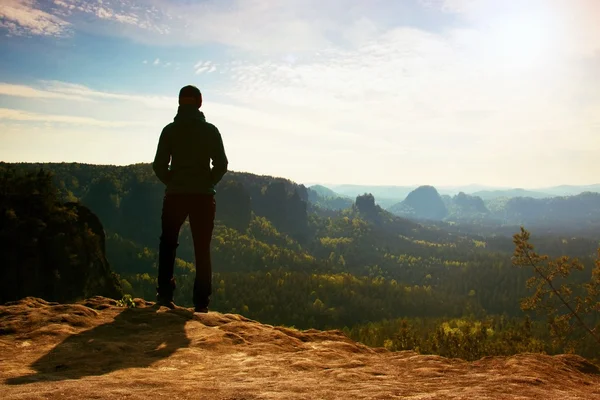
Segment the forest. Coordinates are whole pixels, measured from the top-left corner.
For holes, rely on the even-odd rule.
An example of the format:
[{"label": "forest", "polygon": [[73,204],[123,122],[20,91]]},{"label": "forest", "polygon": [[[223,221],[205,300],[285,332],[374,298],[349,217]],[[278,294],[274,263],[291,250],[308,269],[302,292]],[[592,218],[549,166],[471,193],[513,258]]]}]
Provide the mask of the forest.
[{"label": "forest", "polygon": [[[341,199],[332,207],[333,195],[297,184],[287,179],[229,171],[217,188],[217,221],[212,241],[213,285],[212,310],[227,313],[238,313],[263,323],[290,326],[300,329],[341,329],[352,338],[373,346],[381,346],[394,350],[414,349],[424,353],[474,359],[487,355],[501,355],[529,351],[557,352],[574,351],[592,359],[600,359],[600,351],[593,341],[584,338],[573,345],[551,341],[545,315],[522,311],[521,300],[531,294],[526,284],[532,275],[531,269],[516,267],[511,259],[515,248],[512,237],[519,229],[517,225],[487,225],[474,219],[463,222],[400,216],[380,207],[373,195],[366,193],[353,199]],[[41,185],[51,179],[54,190],[46,189],[52,201],[83,205],[97,216],[103,227],[102,246],[123,294],[154,300],[156,292],[157,252],[164,187],[154,176],[150,164],[137,164],[123,167],[63,163],[59,164],[0,164],[0,174],[5,182],[32,181],[32,176],[49,176],[32,185]],[[561,234],[560,230],[533,230],[532,242],[538,252],[554,257],[566,256],[577,257],[585,267],[566,278],[573,284],[582,284],[591,279],[598,246],[598,231],[588,229],[583,235]],[[176,304],[190,306],[194,272],[193,246],[187,221],[181,232],[176,264]],[[3,194],[2,212],[18,220],[29,211],[17,208],[8,191]],[[409,194],[404,205],[414,210],[424,206],[423,195],[430,198],[435,188],[426,188],[424,193]],[[459,200],[465,209],[477,210],[482,204],[464,196]],[[559,226],[563,221],[559,215],[553,220],[548,218],[544,217],[547,226]],[[2,234],[8,238],[16,228],[3,224]],[[597,314],[587,321],[594,326],[600,323]],[[60,208],[66,219],[73,215]],[[442,197],[436,206],[445,205]]]}]

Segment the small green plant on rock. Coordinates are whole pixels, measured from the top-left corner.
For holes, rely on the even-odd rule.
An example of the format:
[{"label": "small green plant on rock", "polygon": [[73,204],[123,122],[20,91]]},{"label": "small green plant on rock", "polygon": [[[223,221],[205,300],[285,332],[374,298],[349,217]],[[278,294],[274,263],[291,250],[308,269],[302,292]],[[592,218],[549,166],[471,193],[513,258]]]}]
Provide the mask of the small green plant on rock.
[{"label": "small green plant on rock", "polygon": [[134,308],[137,306],[136,305],[131,295],[127,294],[122,297],[122,299],[117,301],[117,306],[119,307],[130,308]]}]

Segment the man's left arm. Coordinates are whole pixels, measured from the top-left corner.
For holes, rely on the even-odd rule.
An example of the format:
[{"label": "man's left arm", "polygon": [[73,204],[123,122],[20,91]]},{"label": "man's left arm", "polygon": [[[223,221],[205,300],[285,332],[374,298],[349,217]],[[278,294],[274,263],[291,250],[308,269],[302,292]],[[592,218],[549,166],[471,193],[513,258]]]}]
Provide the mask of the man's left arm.
[{"label": "man's left arm", "polygon": [[221,135],[218,129],[214,126],[214,143],[211,156],[213,166],[211,170],[211,179],[213,184],[218,184],[223,177],[227,171],[228,164],[228,160],[226,156],[224,147]]},{"label": "man's left arm", "polygon": [[170,147],[168,139],[168,133],[167,128],[164,128],[161,134],[158,145],[156,154],[152,165],[155,173],[158,178],[163,184],[167,185],[170,177],[169,164],[171,160],[171,154]]}]

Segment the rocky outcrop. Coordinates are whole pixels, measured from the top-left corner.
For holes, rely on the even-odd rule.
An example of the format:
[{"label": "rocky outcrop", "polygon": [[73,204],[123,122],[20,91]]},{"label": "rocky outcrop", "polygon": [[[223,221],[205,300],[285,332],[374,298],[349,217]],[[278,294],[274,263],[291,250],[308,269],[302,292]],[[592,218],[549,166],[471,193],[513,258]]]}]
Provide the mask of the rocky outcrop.
[{"label": "rocky outcrop", "polygon": [[10,172],[1,171],[6,189],[0,195],[0,304],[28,296],[39,296],[53,301],[68,302],[96,295],[120,298],[122,294],[118,279],[112,272],[106,258],[104,230],[97,216],[84,206],[74,203],[61,204],[49,174],[42,172],[19,176]]},{"label": "rocky outcrop", "polygon": [[339,331],[298,330],[261,324],[238,315],[217,313],[195,314],[191,310],[158,308],[153,303],[135,299],[136,308],[120,308],[114,300],[97,297],[74,304],[51,303],[35,298],[28,298],[0,307],[0,390],[4,399],[41,398],[49,399],[114,398],[140,399],[157,398],[188,399],[380,399],[389,398],[454,399],[600,399],[600,372],[597,367],[579,356],[571,355],[550,356],[538,354],[526,354],[509,357],[487,357],[475,362],[419,354],[412,351],[390,352],[384,349],[370,348],[350,340]]},{"label": "rocky outcrop", "polygon": [[252,207],[250,194],[241,183],[233,180],[224,180],[219,185],[216,195],[216,201],[217,205],[216,212],[216,219],[228,226],[243,232],[248,228],[252,217]]},{"label": "rocky outcrop", "polygon": [[441,197],[437,191],[433,186],[421,186],[409,193],[404,201],[395,205],[390,208],[390,211],[398,215],[421,219],[436,220],[442,220],[447,214],[447,209]]}]

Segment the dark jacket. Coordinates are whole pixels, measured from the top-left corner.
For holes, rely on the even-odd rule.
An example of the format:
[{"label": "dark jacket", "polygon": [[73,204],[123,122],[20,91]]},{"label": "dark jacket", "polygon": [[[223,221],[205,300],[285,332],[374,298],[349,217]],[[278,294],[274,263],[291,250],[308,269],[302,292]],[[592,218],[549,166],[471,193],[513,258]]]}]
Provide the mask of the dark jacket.
[{"label": "dark jacket", "polygon": [[[165,126],[161,134],[155,158],[153,164],[153,169],[156,175],[166,186],[166,193],[192,193],[215,194],[215,185],[220,181],[227,170],[228,163],[220,133],[215,126],[207,122],[203,113],[193,106],[180,106],[173,122]],[[212,159],[212,169],[209,163]]]}]

